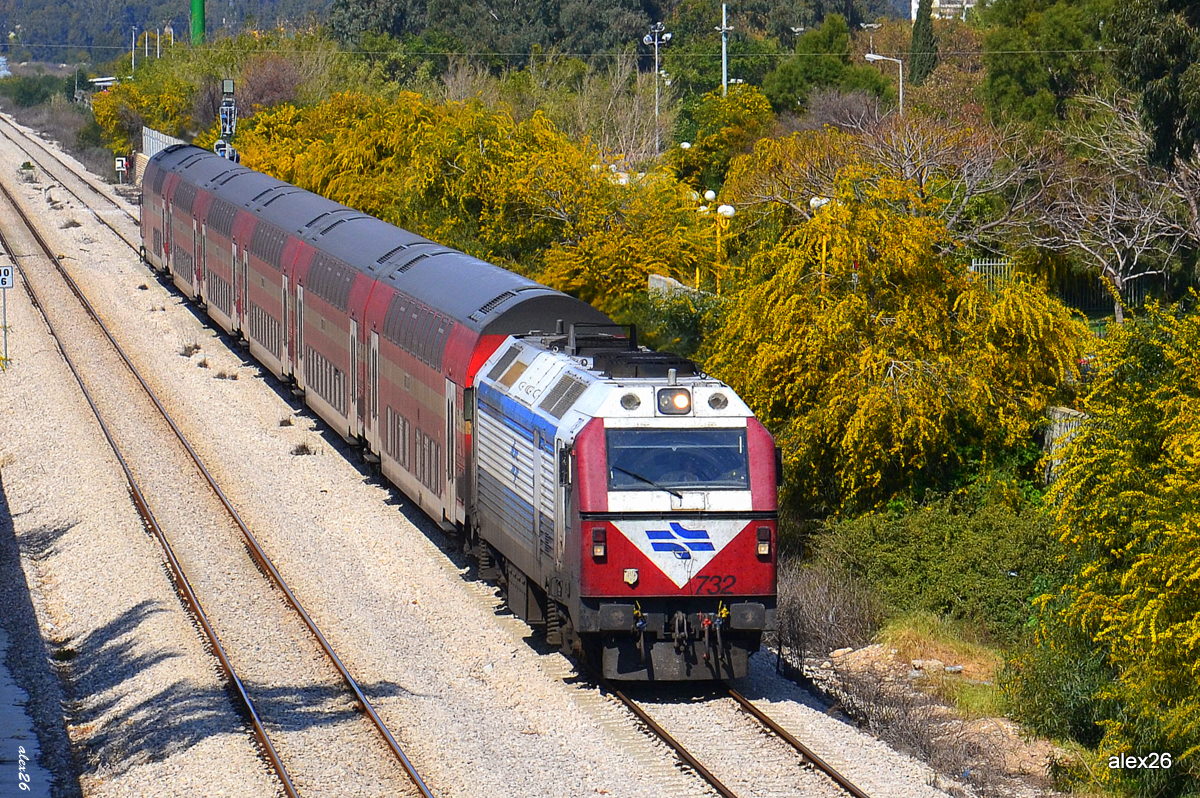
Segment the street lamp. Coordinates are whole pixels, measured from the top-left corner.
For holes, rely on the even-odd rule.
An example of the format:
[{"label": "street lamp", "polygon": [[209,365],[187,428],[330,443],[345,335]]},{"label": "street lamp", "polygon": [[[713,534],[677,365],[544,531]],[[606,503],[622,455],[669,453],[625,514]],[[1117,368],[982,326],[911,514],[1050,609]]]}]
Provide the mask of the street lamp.
[{"label": "street lamp", "polygon": [[871,52],[864,55],[865,59],[869,62],[887,61],[895,63],[899,65],[899,112],[902,117],[904,110],[904,81],[903,74],[904,70],[903,63],[901,59],[885,56]]},{"label": "street lamp", "polygon": [[653,45],[654,51],[655,97],[655,153],[658,154],[660,150],[659,113],[660,104],[659,67],[659,47],[668,43],[672,37],[672,33],[666,32],[664,24],[660,21],[652,24],[649,29],[649,33],[644,36],[642,40],[645,45],[649,46]]},{"label": "street lamp", "polygon": [[869,34],[870,44],[869,51],[874,53],[873,37],[873,33],[877,30],[882,27],[882,23],[860,23],[860,27],[863,29],[868,30]]},{"label": "street lamp", "polygon": [[802,26],[788,26],[793,36],[793,53],[795,54],[797,50],[798,42],[799,37],[805,32],[806,28]]}]

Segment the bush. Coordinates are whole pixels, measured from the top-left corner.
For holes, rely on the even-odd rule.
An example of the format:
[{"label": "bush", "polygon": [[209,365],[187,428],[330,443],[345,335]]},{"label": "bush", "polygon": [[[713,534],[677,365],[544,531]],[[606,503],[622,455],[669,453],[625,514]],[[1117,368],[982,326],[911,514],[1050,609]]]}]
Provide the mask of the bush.
[{"label": "bush", "polygon": [[845,647],[859,647],[869,642],[879,627],[883,616],[882,609],[867,588],[833,564],[826,562],[803,564],[792,560],[781,563],[778,580],[777,640],[781,650],[794,654],[797,660],[809,656],[822,657],[834,650]]},{"label": "bush", "polygon": [[999,683],[1005,695],[1012,717],[1038,733],[1056,739],[1072,740],[1093,748],[1100,740],[1103,732],[1100,722],[1112,711],[1095,697],[1114,677],[1112,670],[1084,633],[1066,626],[1055,627],[1055,639],[1029,636],[1025,645],[1017,647],[999,675]]},{"label": "bush", "polygon": [[8,97],[19,107],[30,107],[48,102],[51,97],[61,92],[64,82],[59,78],[49,75],[34,75],[32,76],[16,76],[0,80],[0,93]]},{"label": "bush", "polygon": [[1059,583],[1055,578],[1059,545],[1049,534],[1050,520],[1039,507],[994,488],[980,488],[909,510],[900,504],[887,511],[833,523],[812,541],[819,553],[865,584],[869,584],[889,610],[899,613],[923,611],[972,622],[998,642],[1014,642],[1034,622],[1031,600]]}]

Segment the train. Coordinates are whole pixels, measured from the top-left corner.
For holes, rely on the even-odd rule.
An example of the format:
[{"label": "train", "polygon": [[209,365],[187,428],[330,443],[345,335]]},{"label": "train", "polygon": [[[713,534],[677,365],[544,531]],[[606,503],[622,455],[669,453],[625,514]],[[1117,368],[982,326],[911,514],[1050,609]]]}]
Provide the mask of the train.
[{"label": "train", "polygon": [[200,307],[216,327],[239,339],[261,366],[302,396],[304,403],[448,533],[459,536],[481,579],[497,583],[509,608],[557,646],[611,680],[671,681],[728,679],[743,676],[776,616],[778,451],[769,432],[728,385],[703,373],[689,360],[638,345],[636,331],[565,293],[191,145],[174,145],[151,157],[142,177],[141,259]]}]

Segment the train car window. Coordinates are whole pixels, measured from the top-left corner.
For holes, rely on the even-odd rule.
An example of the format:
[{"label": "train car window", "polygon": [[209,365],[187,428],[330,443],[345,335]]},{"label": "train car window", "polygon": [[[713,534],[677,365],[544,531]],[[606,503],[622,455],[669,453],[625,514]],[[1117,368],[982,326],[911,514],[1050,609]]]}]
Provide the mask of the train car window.
[{"label": "train car window", "polygon": [[609,489],[627,491],[678,490],[746,490],[749,486],[745,428],[724,429],[684,428],[680,429],[611,429],[606,431]]}]

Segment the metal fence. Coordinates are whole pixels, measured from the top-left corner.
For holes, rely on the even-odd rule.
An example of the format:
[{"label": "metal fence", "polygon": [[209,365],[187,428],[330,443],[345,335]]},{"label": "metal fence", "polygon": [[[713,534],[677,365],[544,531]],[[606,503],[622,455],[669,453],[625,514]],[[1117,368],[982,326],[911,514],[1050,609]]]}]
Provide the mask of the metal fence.
[{"label": "metal fence", "polygon": [[183,144],[187,142],[148,127],[142,126],[142,141],[140,151],[147,158],[151,158],[164,149],[175,144]]},{"label": "metal fence", "polygon": [[995,290],[1000,282],[1012,280],[1013,268],[1011,260],[1006,258],[987,259],[975,258],[971,263],[968,271],[981,275],[989,289]]}]

